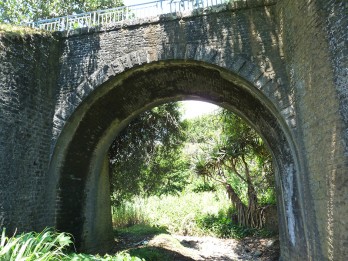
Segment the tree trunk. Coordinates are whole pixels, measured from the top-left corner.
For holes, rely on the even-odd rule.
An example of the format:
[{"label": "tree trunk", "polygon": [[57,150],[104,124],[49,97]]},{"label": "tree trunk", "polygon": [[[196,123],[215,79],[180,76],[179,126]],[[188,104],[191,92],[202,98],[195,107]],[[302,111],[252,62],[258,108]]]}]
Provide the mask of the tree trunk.
[{"label": "tree trunk", "polygon": [[244,169],[246,177],[248,188],[248,202],[247,219],[248,227],[257,228],[262,228],[264,223],[264,220],[263,215],[261,209],[258,204],[257,194],[251,178],[249,166],[244,157],[245,156],[241,156],[244,165]]},{"label": "tree trunk", "polygon": [[237,222],[239,225],[254,228],[262,228],[264,223],[264,217],[263,213],[257,204],[257,200],[256,203],[253,198],[249,198],[249,205],[247,206],[243,203],[239,197],[230,184],[225,185],[229,198],[236,209],[237,213]]},{"label": "tree trunk", "polygon": [[248,225],[247,218],[248,214],[247,207],[241,200],[230,184],[227,184],[225,185],[227,193],[229,197],[229,198],[236,209],[237,213],[237,221],[239,225],[246,226]]}]

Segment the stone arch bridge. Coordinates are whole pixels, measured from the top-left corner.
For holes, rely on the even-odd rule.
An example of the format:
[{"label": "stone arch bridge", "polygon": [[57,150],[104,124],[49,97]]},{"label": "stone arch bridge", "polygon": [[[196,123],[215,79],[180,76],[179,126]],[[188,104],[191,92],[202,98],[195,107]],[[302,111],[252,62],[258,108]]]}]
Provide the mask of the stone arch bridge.
[{"label": "stone arch bridge", "polygon": [[107,150],[117,133],[141,112],[168,101],[191,99],[205,100],[234,111],[248,121],[262,136],[272,152],[276,174],[281,250],[281,260],[344,260],[348,255],[348,166],[347,11],[347,1],[319,0],[249,0],[232,3],[218,8],[119,23],[94,29],[84,29],[52,34],[37,32],[23,36],[2,32],[0,45],[0,226],[12,231],[40,230],[49,225],[73,233],[81,249],[92,251],[100,250],[112,241],[108,176]]}]

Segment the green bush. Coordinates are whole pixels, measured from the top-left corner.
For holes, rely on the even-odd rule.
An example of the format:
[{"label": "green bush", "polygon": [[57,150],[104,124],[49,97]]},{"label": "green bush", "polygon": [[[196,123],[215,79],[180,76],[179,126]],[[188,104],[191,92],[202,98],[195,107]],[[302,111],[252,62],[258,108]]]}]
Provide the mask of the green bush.
[{"label": "green bush", "polygon": [[211,214],[197,216],[196,219],[197,226],[208,234],[222,238],[235,238],[240,239],[249,236],[269,237],[275,234],[266,229],[256,229],[240,226],[234,223],[230,217],[224,212],[222,211],[217,214],[219,215]]},{"label": "green bush", "polygon": [[250,235],[250,230],[246,228],[241,227],[233,223],[231,219],[227,217],[220,214],[219,215],[210,214],[197,217],[196,220],[198,227],[205,231],[209,234],[222,238],[242,238],[246,236]]},{"label": "green bush", "polygon": [[268,188],[268,189],[263,192],[265,193],[260,194],[259,202],[260,206],[275,205],[276,205],[276,199],[275,190],[271,188]]},{"label": "green bush", "polygon": [[191,190],[196,193],[203,192],[215,192],[217,190],[216,185],[205,182],[204,183],[200,183],[196,184],[196,186]]}]

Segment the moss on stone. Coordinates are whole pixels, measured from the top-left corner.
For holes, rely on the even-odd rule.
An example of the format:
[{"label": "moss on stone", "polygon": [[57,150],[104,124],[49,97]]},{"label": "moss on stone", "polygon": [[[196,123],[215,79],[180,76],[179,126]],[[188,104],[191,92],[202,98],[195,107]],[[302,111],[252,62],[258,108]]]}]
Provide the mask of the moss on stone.
[{"label": "moss on stone", "polygon": [[44,36],[52,36],[52,33],[50,32],[34,28],[23,26],[14,25],[8,24],[0,24],[0,37],[4,37],[13,39],[14,38],[25,38],[29,36],[39,35]]}]

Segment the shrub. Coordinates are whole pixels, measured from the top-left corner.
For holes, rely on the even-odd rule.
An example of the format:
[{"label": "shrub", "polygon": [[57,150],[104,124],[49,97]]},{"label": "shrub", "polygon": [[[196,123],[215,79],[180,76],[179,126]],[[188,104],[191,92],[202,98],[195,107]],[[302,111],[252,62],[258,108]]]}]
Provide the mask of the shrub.
[{"label": "shrub", "polygon": [[240,239],[248,236],[252,236],[269,237],[274,235],[273,232],[266,229],[256,229],[245,227],[238,225],[232,221],[232,219],[223,212],[220,211],[218,215],[212,214],[203,215],[196,217],[197,226],[203,230],[208,234],[222,238],[235,238]]},{"label": "shrub", "polygon": [[203,192],[215,192],[217,190],[216,185],[205,182],[204,183],[200,183],[196,184],[196,186],[191,190],[196,193]]},{"label": "shrub", "polygon": [[24,260],[28,261],[35,260],[62,260],[67,256],[63,252],[63,250],[73,243],[72,242],[71,238],[68,234],[64,233],[58,233],[51,229],[46,229],[40,233],[33,232],[27,233],[12,237],[6,237],[4,228],[2,232],[0,244],[0,260],[4,260],[8,261],[13,260]]}]

